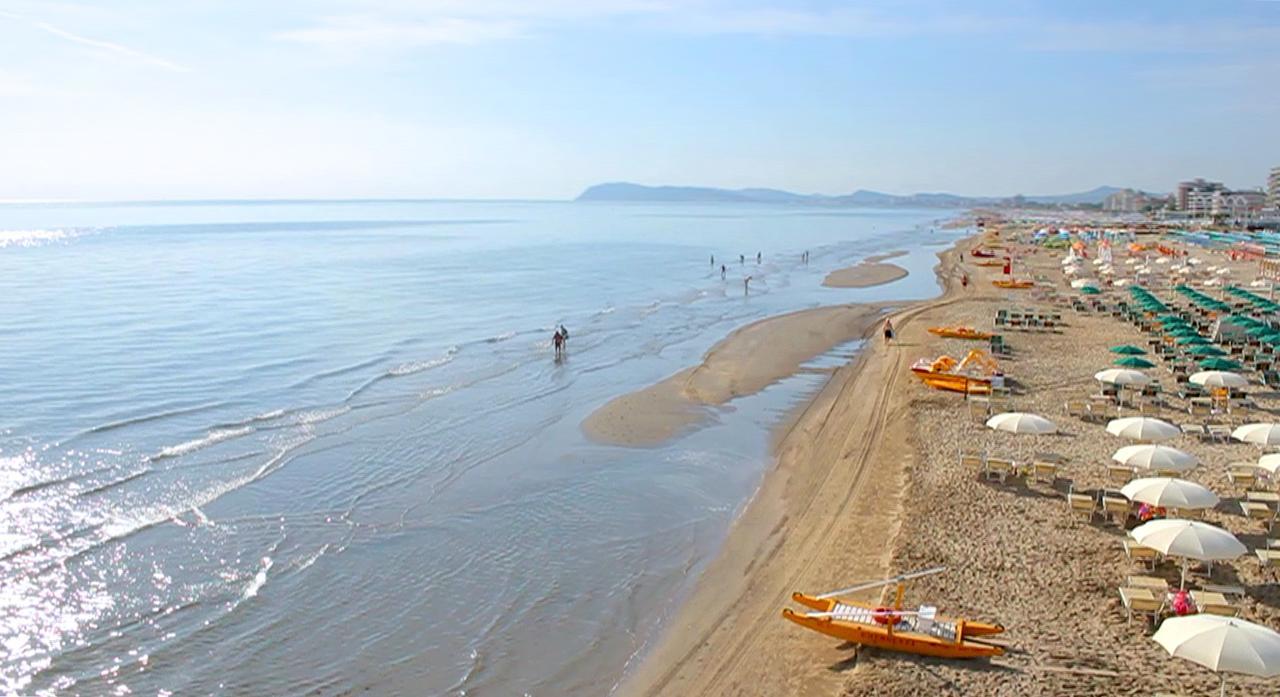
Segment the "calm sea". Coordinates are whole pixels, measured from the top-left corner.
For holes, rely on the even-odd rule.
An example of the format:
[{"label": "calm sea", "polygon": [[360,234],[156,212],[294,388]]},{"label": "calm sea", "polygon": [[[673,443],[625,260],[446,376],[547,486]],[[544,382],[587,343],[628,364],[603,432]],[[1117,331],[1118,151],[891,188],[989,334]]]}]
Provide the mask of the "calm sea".
[{"label": "calm sea", "polygon": [[[957,235],[935,227],[939,211],[834,211],[760,206],[626,205],[508,202],[317,202],[0,204],[0,692],[28,694],[605,694],[650,642],[768,468],[767,428],[820,385],[821,375],[803,374],[720,410],[714,423],[655,450],[608,447],[585,441],[578,423],[601,403],[688,366],[731,329],[761,317],[817,304],[933,295],[936,245]],[[824,272],[890,249],[907,249],[910,278],[875,290],[831,290],[818,286]],[[567,360],[554,362],[549,339],[558,322],[572,331]],[[814,361],[819,366],[845,360],[855,345]]]}]

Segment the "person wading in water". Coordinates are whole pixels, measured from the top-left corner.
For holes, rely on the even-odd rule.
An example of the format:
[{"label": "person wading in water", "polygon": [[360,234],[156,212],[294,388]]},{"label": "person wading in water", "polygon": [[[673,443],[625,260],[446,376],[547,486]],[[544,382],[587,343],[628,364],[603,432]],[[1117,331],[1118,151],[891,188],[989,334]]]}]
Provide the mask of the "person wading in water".
[{"label": "person wading in water", "polygon": [[560,330],[558,328],[553,335],[552,341],[556,358],[559,359],[563,356],[565,339]]}]

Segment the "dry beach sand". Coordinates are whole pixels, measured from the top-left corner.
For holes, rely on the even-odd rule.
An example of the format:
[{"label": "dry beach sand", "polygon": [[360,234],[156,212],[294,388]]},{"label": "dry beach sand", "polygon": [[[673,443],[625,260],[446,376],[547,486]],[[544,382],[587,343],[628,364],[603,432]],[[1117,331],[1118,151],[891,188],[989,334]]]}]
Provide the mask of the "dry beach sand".
[{"label": "dry beach sand", "polygon": [[869,257],[857,265],[833,271],[826,276],[822,284],[827,287],[848,288],[864,288],[892,282],[908,275],[907,270],[895,264],[884,263],[889,259],[904,255],[906,251],[896,251],[885,254]]},{"label": "dry beach sand", "polygon": [[[1087,522],[1069,511],[1063,495],[1070,479],[1082,490],[1106,485],[1106,465],[1115,449],[1130,443],[1106,434],[1102,425],[1065,416],[1063,402],[1097,390],[1091,375],[1114,360],[1107,347],[1124,342],[1145,346],[1146,334],[1110,315],[1076,313],[1021,292],[993,288],[994,269],[976,266],[962,256],[971,240],[939,254],[944,294],[936,300],[903,306],[891,315],[899,336],[893,346],[872,340],[852,363],[837,370],[820,392],[776,438],[777,462],[662,637],[620,687],[623,695],[1103,694],[1208,693],[1216,690],[1216,675],[1189,662],[1169,658],[1138,622],[1126,624],[1116,590],[1127,574],[1145,572],[1130,565],[1120,546],[1124,531],[1113,523]],[[929,602],[946,614],[1002,623],[1013,651],[990,662],[951,662],[851,647],[788,623],[779,616],[792,591],[818,592],[937,564],[950,571],[908,586],[906,604]],[[931,336],[927,327],[961,323],[990,331],[996,309],[1010,307],[1061,311],[1069,325],[1056,332],[1005,332],[1014,354],[1001,365],[1017,385],[1011,409],[1045,414],[1059,425],[1062,435],[1022,437],[990,432],[960,395],[928,390],[908,372],[911,361],[944,353],[959,357],[976,344]],[[1242,518],[1224,471],[1226,463],[1257,458],[1255,445],[1209,444],[1179,437],[1170,444],[1200,456],[1203,465],[1185,476],[1216,491],[1224,501],[1204,518],[1237,534],[1251,550],[1265,534],[1261,524]],[[961,446],[1022,458],[1034,452],[1053,452],[1067,459],[1054,486],[989,483],[958,465]],[[1225,577],[1248,588],[1242,617],[1275,627],[1280,619],[1280,586],[1250,557],[1231,562]],[[1069,294],[1057,263],[1062,253],[1017,245],[1022,272]],[[1233,694],[1276,694],[1276,683],[1233,674],[1228,683]],[[1163,417],[1176,423],[1186,422],[1185,404],[1173,398]],[[717,398],[729,393],[723,367],[711,370]],[[1234,263],[1238,280],[1252,279],[1250,267]],[[1148,372],[1172,388],[1168,372],[1156,367]],[[1280,406],[1280,401],[1256,394],[1264,410]],[[872,320],[860,326],[869,336],[879,325]],[[972,277],[967,289],[957,282],[962,272]]]}]

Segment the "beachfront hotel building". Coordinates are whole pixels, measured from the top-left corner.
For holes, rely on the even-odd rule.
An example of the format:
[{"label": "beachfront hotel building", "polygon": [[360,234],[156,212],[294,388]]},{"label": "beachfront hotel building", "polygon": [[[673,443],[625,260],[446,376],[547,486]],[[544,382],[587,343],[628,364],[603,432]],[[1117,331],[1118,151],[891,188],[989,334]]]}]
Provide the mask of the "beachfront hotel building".
[{"label": "beachfront hotel building", "polygon": [[1210,214],[1216,218],[1223,218],[1240,221],[1247,221],[1256,218],[1265,206],[1267,194],[1260,190],[1247,190],[1243,191],[1219,191],[1214,193],[1211,200],[1211,209]]},{"label": "beachfront hotel building", "polygon": [[1280,210],[1280,167],[1273,167],[1270,172],[1267,189],[1268,193],[1266,207],[1275,210]]},{"label": "beachfront hotel building", "polygon": [[1207,216],[1212,214],[1213,208],[1213,199],[1215,194],[1226,191],[1226,187],[1220,182],[1212,182],[1199,178],[1179,183],[1175,196],[1176,209],[1192,216]]}]

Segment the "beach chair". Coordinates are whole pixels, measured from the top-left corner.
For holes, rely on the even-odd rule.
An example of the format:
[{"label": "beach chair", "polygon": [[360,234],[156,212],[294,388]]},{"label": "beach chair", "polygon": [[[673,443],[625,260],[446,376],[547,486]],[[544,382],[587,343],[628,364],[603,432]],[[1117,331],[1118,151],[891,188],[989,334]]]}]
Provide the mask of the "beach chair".
[{"label": "beach chair", "polygon": [[1092,522],[1093,518],[1097,512],[1096,500],[1093,495],[1081,493],[1076,493],[1073,486],[1068,490],[1067,499],[1071,513],[1082,515],[1088,522]]},{"label": "beach chair", "polygon": [[1132,563],[1139,564],[1150,570],[1153,569],[1160,559],[1160,553],[1156,550],[1152,548],[1143,546],[1132,540],[1127,539],[1122,542],[1126,558]]},{"label": "beach chair", "polygon": [[1108,466],[1108,481],[1113,484],[1117,484],[1122,486],[1133,479],[1133,469],[1121,466]]},{"label": "beach chair", "polygon": [[1001,483],[1005,483],[1008,477],[1016,473],[1014,464],[1011,460],[1000,458],[988,458],[985,463],[983,474],[989,480],[998,478]]},{"label": "beach chair", "polygon": [[1206,429],[1210,439],[1216,441],[1224,443],[1229,443],[1232,430],[1229,426],[1213,424],[1215,425],[1209,425]]},{"label": "beach chair", "polygon": [[1081,400],[1068,400],[1065,404],[1065,409],[1068,416],[1085,420],[1087,416],[1088,407],[1087,403]]},{"label": "beach chair", "polygon": [[1257,478],[1256,470],[1252,467],[1240,466],[1234,466],[1229,469],[1227,474],[1229,482],[1234,486],[1243,488],[1247,490],[1256,484]]},{"label": "beach chair", "polygon": [[1119,592],[1123,606],[1126,612],[1126,624],[1130,623],[1135,615],[1141,617],[1154,626],[1159,620],[1163,612],[1165,597],[1162,593],[1159,597],[1149,588],[1134,588],[1120,587]]},{"label": "beach chair", "polygon": [[1031,477],[1032,481],[1041,482],[1051,485],[1056,482],[1058,469],[1058,465],[1054,463],[1036,460],[1032,462],[1031,471]]},{"label": "beach chair", "polygon": [[1206,440],[1208,436],[1204,426],[1200,424],[1185,423],[1180,426],[1183,435],[1192,436],[1201,441]]},{"label": "beach chair", "polygon": [[1128,499],[1121,497],[1103,496],[1103,515],[1112,517],[1119,526],[1124,526],[1132,510],[1132,504]]}]

